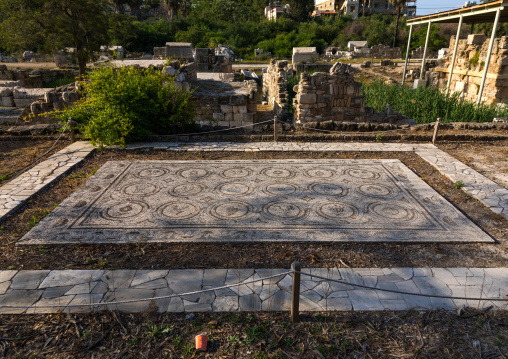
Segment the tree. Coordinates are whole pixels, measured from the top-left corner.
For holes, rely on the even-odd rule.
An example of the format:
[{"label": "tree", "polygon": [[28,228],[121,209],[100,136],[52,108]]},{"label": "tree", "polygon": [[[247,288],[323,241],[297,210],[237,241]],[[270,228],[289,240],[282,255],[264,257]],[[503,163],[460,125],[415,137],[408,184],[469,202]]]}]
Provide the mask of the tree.
[{"label": "tree", "polygon": [[311,13],[313,12],[314,8],[314,0],[287,0],[290,7],[289,13],[291,18],[292,18],[296,21],[301,22],[305,22],[309,21],[311,17]]},{"label": "tree", "polygon": [[408,1],[409,0],[389,0],[389,1],[394,7],[397,15],[395,29],[393,44],[393,47],[396,47],[397,37],[398,35],[400,18],[401,18],[404,7]]},{"label": "tree", "polygon": [[19,0],[15,2],[8,0],[0,0],[0,12],[8,15],[0,26],[5,46],[12,51],[17,50],[26,50],[28,46],[35,46],[54,51],[68,47],[75,47],[81,77],[86,72],[86,62],[93,57],[94,52],[98,52],[101,46],[109,43],[108,25],[111,14],[111,6],[104,0]]}]

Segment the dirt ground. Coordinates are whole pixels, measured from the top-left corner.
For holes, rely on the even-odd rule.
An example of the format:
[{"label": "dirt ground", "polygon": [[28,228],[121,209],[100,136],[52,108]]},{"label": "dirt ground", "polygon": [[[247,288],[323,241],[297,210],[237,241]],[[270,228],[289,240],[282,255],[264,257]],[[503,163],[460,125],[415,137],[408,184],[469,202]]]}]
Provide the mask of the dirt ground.
[{"label": "dirt ground", "polygon": [[476,143],[472,142],[452,143],[442,143],[437,146],[447,152],[464,163],[506,188],[508,188],[508,141],[485,142],[480,146]]},{"label": "dirt ground", "polygon": [[[56,183],[47,191],[34,197],[19,213],[9,217],[2,225],[0,232],[0,269],[88,269],[103,268],[142,269],[225,268],[288,268],[293,260],[299,260],[304,267],[408,267],[437,266],[441,267],[468,266],[493,267],[506,265],[508,254],[506,250],[508,243],[508,221],[500,215],[496,215],[480,203],[460,190],[453,187],[452,183],[414,153],[281,153],[277,152],[241,153],[180,153],[144,150],[132,151],[120,151],[106,150],[97,152],[67,176]],[[16,242],[54,208],[73,192],[82,186],[88,177],[109,160],[202,160],[257,159],[269,159],[292,158],[376,158],[399,159],[469,217],[498,242],[490,244],[399,244],[309,243],[197,244],[181,244],[175,243],[149,244],[56,246],[52,245],[38,246],[16,246]],[[225,259],[223,253],[234,253]],[[234,261],[228,258],[241,258]],[[209,253],[205,257],[200,253]]]},{"label": "dirt ground", "polygon": [[[508,315],[506,311],[482,312],[471,310],[460,314],[441,311],[373,312],[369,313],[353,312],[337,312],[302,314],[300,323],[291,324],[288,313],[253,313],[195,314],[192,318],[182,314],[159,314],[152,312],[136,315],[112,312],[77,315],[50,315],[0,316],[0,358],[235,358],[475,358],[505,358],[508,354]],[[195,352],[194,339],[197,334],[208,335],[208,351],[203,353]]]},{"label": "dirt ground", "polygon": [[[53,141],[34,141],[30,142],[26,141],[2,141],[0,144],[0,186],[7,183],[16,174],[23,170],[26,166],[30,165],[49,150],[50,150],[54,143]],[[48,153],[48,156],[59,151],[69,145],[71,143],[65,140],[58,143],[52,151]]]}]

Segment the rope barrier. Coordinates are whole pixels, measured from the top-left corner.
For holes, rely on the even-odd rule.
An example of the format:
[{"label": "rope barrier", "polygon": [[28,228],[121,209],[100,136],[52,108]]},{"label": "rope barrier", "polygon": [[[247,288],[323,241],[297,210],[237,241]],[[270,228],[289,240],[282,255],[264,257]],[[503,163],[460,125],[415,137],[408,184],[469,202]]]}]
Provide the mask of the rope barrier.
[{"label": "rope barrier", "polygon": [[177,294],[168,295],[149,298],[144,298],[111,302],[95,303],[89,303],[69,305],[40,305],[22,306],[0,305],[0,308],[22,308],[26,309],[45,308],[60,308],[64,307],[68,308],[77,307],[88,307],[105,306],[123,304],[134,303],[157,300],[166,299],[191,295],[204,293],[219,290],[231,288],[254,283],[269,279],[287,275],[292,273],[292,271],[288,271],[281,273],[266,277],[245,282],[236,283],[219,287]]},{"label": "rope barrier", "polygon": [[428,294],[407,292],[395,290],[380,288],[358,284],[348,282],[340,280],[332,279],[308,273],[304,272],[298,271],[302,275],[304,275],[329,281],[351,286],[380,291],[406,295],[418,296],[432,298],[451,299],[460,300],[483,301],[497,301],[508,302],[508,298],[480,298],[462,297],[448,296]]},{"label": "rope barrier", "polygon": [[70,123],[66,123],[61,133],[52,146],[52,147],[48,150],[36,160],[29,165],[25,167],[21,170],[16,172],[10,179],[11,180],[16,178],[23,173],[34,166],[39,162],[48,154],[53,150],[63,135]]},{"label": "rope barrier", "polygon": [[273,119],[268,121],[258,122],[258,123],[247,125],[235,127],[231,127],[226,129],[217,130],[202,132],[191,133],[181,134],[176,134],[173,136],[183,136],[198,135],[202,135],[210,133],[222,132],[235,130],[244,128],[251,127],[267,123],[273,123]]}]

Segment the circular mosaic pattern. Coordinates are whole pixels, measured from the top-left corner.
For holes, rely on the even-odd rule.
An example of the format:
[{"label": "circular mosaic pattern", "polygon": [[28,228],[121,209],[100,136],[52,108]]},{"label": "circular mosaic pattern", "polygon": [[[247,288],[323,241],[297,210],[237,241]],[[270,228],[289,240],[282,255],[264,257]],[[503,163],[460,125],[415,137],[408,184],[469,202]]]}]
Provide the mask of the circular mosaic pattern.
[{"label": "circular mosaic pattern", "polygon": [[312,191],[319,194],[329,196],[345,196],[349,193],[348,189],[345,188],[339,185],[327,183],[316,183],[310,185],[309,188]]},{"label": "circular mosaic pattern", "polygon": [[240,178],[244,178],[249,176],[252,174],[252,170],[249,169],[244,167],[233,167],[222,171],[221,175],[222,177],[235,179]]},{"label": "circular mosaic pattern", "polygon": [[149,167],[137,170],[134,174],[135,177],[143,179],[156,178],[166,175],[169,171],[163,168],[155,167]]},{"label": "circular mosaic pattern", "polygon": [[295,177],[295,173],[293,170],[284,168],[269,167],[264,169],[260,171],[260,173],[268,177],[277,179],[286,178],[291,178]]},{"label": "circular mosaic pattern", "polygon": [[344,171],[345,174],[350,176],[354,178],[363,179],[376,179],[380,177],[379,173],[364,169],[358,168],[356,169],[348,169]]},{"label": "circular mosaic pattern", "polygon": [[319,168],[313,168],[311,169],[305,170],[304,173],[307,177],[323,179],[324,178],[330,178],[334,176],[335,172],[331,170]]},{"label": "circular mosaic pattern", "polygon": [[263,211],[267,214],[280,219],[297,219],[301,217],[305,212],[301,207],[293,203],[287,202],[272,202],[263,207]]},{"label": "circular mosaic pattern", "polygon": [[394,194],[393,190],[389,187],[381,184],[367,184],[363,185],[360,185],[357,189],[358,192],[363,195],[373,197],[385,197],[390,196]]},{"label": "circular mosaic pattern", "polygon": [[127,202],[118,202],[111,205],[104,211],[102,212],[102,216],[107,219],[115,220],[116,219],[120,219],[131,218],[139,215],[143,213],[148,209],[148,205],[146,203],[139,201],[129,201]]},{"label": "circular mosaic pattern", "polygon": [[263,192],[269,195],[273,196],[282,197],[294,194],[298,191],[298,186],[291,184],[279,183],[275,183],[266,186],[263,188]]},{"label": "circular mosaic pattern", "polygon": [[216,189],[218,192],[224,195],[231,196],[242,196],[250,194],[255,190],[246,184],[240,183],[231,182],[233,183],[227,183],[219,185]]},{"label": "circular mosaic pattern", "polygon": [[330,202],[332,203],[327,203],[320,206],[317,211],[318,215],[327,219],[338,221],[351,220],[357,218],[359,214],[359,210],[354,206],[350,204],[341,202]]},{"label": "circular mosaic pattern", "polygon": [[208,170],[201,168],[186,168],[188,169],[183,169],[178,171],[177,173],[180,177],[188,179],[191,178],[195,179],[200,178],[206,177],[210,175],[210,173]]},{"label": "circular mosaic pattern", "polygon": [[133,196],[147,196],[152,195],[156,193],[160,190],[159,186],[156,185],[151,183],[134,183],[126,186],[122,188],[121,192],[126,195]]},{"label": "circular mosaic pattern", "polygon": [[188,219],[194,217],[199,214],[200,208],[195,204],[190,202],[182,201],[175,202],[170,202],[160,207],[157,211],[158,214],[165,219],[176,220]]},{"label": "circular mosaic pattern", "polygon": [[411,221],[415,219],[417,215],[414,210],[405,208],[400,205],[392,203],[379,203],[372,203],[368,205],[368,211],[371,212],[380,217],[392,221],[392,220],[403,221]]},{"label": "circular mosaic pattern", "polygon": [[185,197],[197,195],[204,191],[206,188],[206,186],[202,184],[198,183],[187,183],[185,184],[179,185],[172,188],[169,192],[171,195],[179,197]]},{"label": "circular mosaic pattern", "polygon": [[229,202],[217,204],[211,210],[210,214],[215,217],[220,219],[229,220],[233,220],[242,218],[247,216],[251,210],[251,206],[247,203],[242,202],[238,201],[229,201]]}]

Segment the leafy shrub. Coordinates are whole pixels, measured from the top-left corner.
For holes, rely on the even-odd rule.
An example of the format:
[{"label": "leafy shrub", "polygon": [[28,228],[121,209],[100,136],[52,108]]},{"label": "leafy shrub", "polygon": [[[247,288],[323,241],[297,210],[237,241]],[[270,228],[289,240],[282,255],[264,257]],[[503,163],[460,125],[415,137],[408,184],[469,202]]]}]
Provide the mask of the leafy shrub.
[{"label": "leafy shrub", "polygon": [[446,95],[438,89],[426,88],[419,88],[415,90],[395,84],[386,84],[379,81],[375,81],[371,83],[364,83],[362,87],[362,91],[366,98],[366,105],[370,107],[374,107],[376,111],[381,111],[387,104],[391,104],[393,109],[417,121],[417,123],[430,123],[441,117],[442,122],[490,122],[496,117],[508,117],[508,110],[499,108],[494,105],[481,104],[478,108],[475,102],[468,101],[462,98],[461,94],[457,93]]},{"label": "leafy shrub", "polygon": [[195,106],[191,98],[192,94],[174,86],[174,79],[152,68],[146,69],[127,67],[118,68],[112,67],[101,67],[90,72],[85,80],[80,83],[82,98],[73,106],[53,115],[65,121],[70,117],[78,123],[78,127],[91,142],[99,147],[111,145],[125,145],[126,141],[138,140],[147,135],[160,134],[169,134],[192,128],[194,123]]}]

